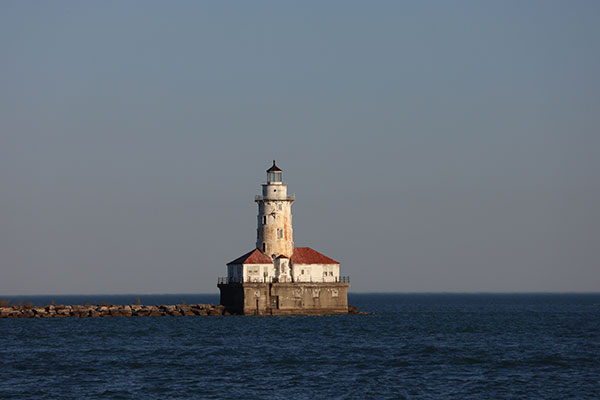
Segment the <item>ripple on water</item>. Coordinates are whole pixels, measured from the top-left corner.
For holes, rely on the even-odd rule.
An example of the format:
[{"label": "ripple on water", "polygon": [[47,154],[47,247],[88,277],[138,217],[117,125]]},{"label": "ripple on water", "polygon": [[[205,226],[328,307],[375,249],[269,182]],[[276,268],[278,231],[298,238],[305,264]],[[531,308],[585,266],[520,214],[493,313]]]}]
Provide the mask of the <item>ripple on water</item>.
[{"label": "ripple on water", "polygon": [[600,323],[594,303],[600,303],[600,296],[500,295],[352,295],[352,303],[377,315],[304,317],[150,318],[32,320],[0,320],[0,358],[3,374],[0,384],[0,398],[121,398],[125,399],[206,398],[382,399],[493,398],[563,398],[600,399],[597,371],[600,367]]}]

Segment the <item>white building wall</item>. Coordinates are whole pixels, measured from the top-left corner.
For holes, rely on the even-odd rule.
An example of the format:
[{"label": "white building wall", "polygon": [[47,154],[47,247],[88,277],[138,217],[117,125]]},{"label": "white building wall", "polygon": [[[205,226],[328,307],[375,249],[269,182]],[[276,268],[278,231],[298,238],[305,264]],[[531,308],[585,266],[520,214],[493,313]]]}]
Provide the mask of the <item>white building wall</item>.
[{"label": "white building wall", "polygon": [[294,264],[292,267],[292,274],[294,282],[335,282],[339,281],[340,264]]},{"label": "white building wall", "polygon": [[[294,282],[338,282],[340,275],[340,264],[291,264],[290,273]],[[227,266],[228,270],[228,278],[233,281],[250,282],[262,282],[264,281],[271,282],[277,273],[276,269],[274,264],[231,264]]]},{"label": "white building wall", "polygon": [[274,275],[274,264],[243,264],[243,282],[271,282]]}]

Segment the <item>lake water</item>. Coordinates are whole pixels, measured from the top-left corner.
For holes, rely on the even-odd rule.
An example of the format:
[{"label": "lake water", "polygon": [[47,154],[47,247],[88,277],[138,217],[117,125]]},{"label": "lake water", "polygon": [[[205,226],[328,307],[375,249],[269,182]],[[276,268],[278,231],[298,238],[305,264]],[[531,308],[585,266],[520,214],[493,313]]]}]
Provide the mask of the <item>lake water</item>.
[{"label": "lake water", "polygon": [[[0,399],[187,399],[191,398],[206,399],[439,399],[443,398],[464,399],[600,399],[600,294],[350,294],[348,302],[376,315],[265,317],[165,317],[30,319],[0,319]],[[135,303],[138,296],[143,304],[218,303],[218,295],[183,295],[57,296],[8,298],[14,302],[78,304],[107,302],[116,304]]]}]

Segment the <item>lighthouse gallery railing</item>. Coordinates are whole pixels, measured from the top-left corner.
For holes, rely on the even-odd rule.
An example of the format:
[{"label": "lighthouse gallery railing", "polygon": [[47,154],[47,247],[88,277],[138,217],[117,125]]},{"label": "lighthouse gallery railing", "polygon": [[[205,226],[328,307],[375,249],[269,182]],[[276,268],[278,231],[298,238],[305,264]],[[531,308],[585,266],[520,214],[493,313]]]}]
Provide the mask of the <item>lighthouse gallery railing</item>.
[{"label": "lighthouse gallery railing", "polygon": [[[240,278],[236,277],[218,277],[218,284],[241,283],[266,283],[277,282],[271,278],[246,277],[244,280]],[[333,280],[323,279],[317,280],[313,279],[306,281],[295,281],[291,283],[350,283],[350,276],[341,276]]]},{"label": "lighthouse gallery railing", "polygon": [[294,201],[295,199],[295,194],[291,194],[293,195],[288,195],[284,197],[267,197],[260,195],[255,195],[254,200],[255,202],[262,201],[280,201],[284,200],[289,201]]}]

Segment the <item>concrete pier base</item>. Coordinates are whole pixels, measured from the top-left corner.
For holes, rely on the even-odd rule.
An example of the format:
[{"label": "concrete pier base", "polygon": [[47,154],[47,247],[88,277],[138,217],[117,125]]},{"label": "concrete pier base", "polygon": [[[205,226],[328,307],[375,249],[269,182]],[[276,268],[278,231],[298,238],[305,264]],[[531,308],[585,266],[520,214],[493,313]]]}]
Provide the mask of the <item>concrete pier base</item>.
[{"label": "concrete pier base", "polygon": [[347,294],[349,283],[249,283],[222,283],[218,284],[220,291],[220,304],[224,306],[229,313],[247,315],[312,315],[335,314],[348,314]]}]

